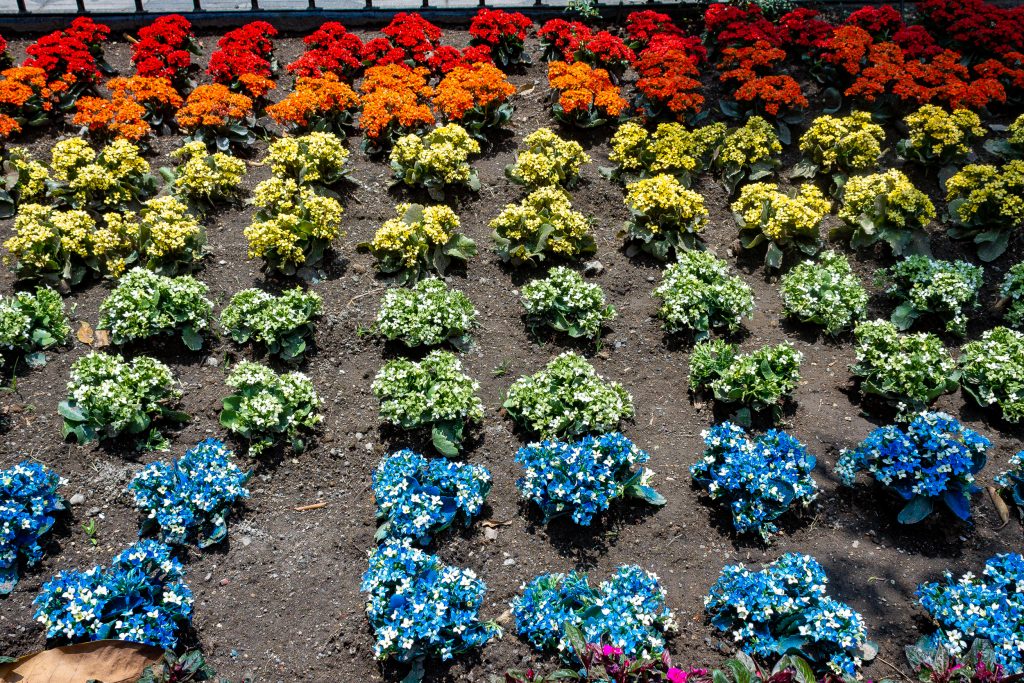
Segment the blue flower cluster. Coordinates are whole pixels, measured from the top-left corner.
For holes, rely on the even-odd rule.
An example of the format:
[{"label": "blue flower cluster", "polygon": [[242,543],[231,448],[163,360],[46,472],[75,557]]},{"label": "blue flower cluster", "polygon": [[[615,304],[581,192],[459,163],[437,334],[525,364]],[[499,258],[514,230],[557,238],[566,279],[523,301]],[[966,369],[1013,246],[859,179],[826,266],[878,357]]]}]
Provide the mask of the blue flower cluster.
[{"label": "blue flower cluster", "polygon": [[998,487],[1008,490],[1022,517],[1024,520],[1024,451],[1020,451],[1011,457],[1009,461],[1009,468],[995,477],[995,481]]},{"label": "blue flower cluster", "polygon": [[0,595],[9,594],[19,580],[18,566],[20,557],[29,567],[42,560],[43,550],[39,540],[50,530],[55,521],[54,514],[65,509],[64,501],[57,493],[57,489],[63,482],[56,473],[39,463],[24,461],[8,469],[0,470]]},{"label": "blue flower cluster", "polygon": [[589,525],[594,515],[608,509],[613,500],[624,497],[637,497],[655,505],[664,505],[665,499],[648,485],[652,472],[644,467],[636,471],[636,466],[647,462],[650,456],[619,432],[611,432],[595,437],[587,436],[573,443],[549,440],[531,444],[518,450],[515,459],[524,467],[525,475],[516,482],[523,497],[536,503],[543,512],[545,523],[560,515],[571,514],[573,522],[583,526]]},{"label": "blue flower cluster", "polygon": [[936,502],[940,501],[959,518],[966,521],[971,517],[970,496],[979,489],[974,483],[974,475],[984,467],[991,442],[947,414],[938,412],[925,412],[915,416],[904,432],[897,424],[875,429],[854,451],[844,451],[837,462],[836,471],[843,485],[852,486],[859,471],[866,470],[882,485],[894,491],[907,502],[899,514],[899,522],[913,525],[926,518],[933,510]]},{"label": "blue flower cluster", "polygon": [[730,506],[735,529],[740,533],[756,531],[766,540],[778,529],[773,522],[794,505],[809,506],[819,493],[811,474],[817,459],[808,453],[804,445],[785,432],[771,429],[755,441],[750,441],[742,427],[726,421],[702,434],[706,447],[702,459],[690,467],[690,472],[695,482],[706,488],[712,499],[724,499]]},{"label": "blue flower cluster", "polygon": [[999,554],[987,561],[981,577],[968,573],[956,581],[950,572],[944,572],[945,581],[921,584],[916,593],[923,607],[938,624],[939,629],[933,636],[935,642],[945,648],[953,657],[961,657],[967,653],[976,639],[986,639],[993,645],[996,661],[1011,674],[1024,674],[1024,557],[1019,554]]},{"label": "blue flower cluster", "polygon": [[179,635],[191,622],[193,595],[184,581],[184,569],[181,563],[171,555],[171,547],[153,540],[141,540],[114,557],[107,568],[97,566],[85,572],[74,570],[60,572],[44,584],[34,603],[37,608],[35,619],[44,625],[47,638],[75,642],[109,639],[119,639],[172,649],[177,646]]},{"label": "blue flower cluster", "polygon": [[479,514],[492,483],[490,472],[484,466],[456,463],[444,458],[429,459],[408,449],[404,449],[384,458],[374,473],[372,486],[378,509],[378,517],[385,520],[377,533],[377,540],[408,538],[422,545],[429,545],[433,535],[449,527],[458,517],[467,526]]},{"label": "blue flower cluster", "polygon": [[813,557],[789,552],[757,573],[741,565],[727,565],[705,599],[705,609],[713,626],[730,636],[749,655],[770,658],[790,653],[804,657],[820,672],[824,670],[835,674],[854,676],[873,648],[868,642],[862,616],[847,605],[827,596],[827,578],[822,567]]},{"label": "blue flower cluster", "polygon": [[464,651],[481,646],[500,633],[500,628],[492,622],[479,622],[478,612],[483,603],[486,586],[471,570],[446,565],[436,556],[412,547],[408,540],[390,540],[375,549],[370,555],[369,568],[362,578],[361,591],[369,594],[365,609],[376,640],[374,652],[378,659],[394,658],[401,662],[408,662],[434,655],[447,660]]},{"label": "blue flower cluster", "polygon": [[183,457],[166,462],[159,461],[149,464],[133,478],[128,487],[138,509],[145,513],[140,535],[156,529],[162,542],[177,545],[185,545],[195,542],[201,549],[222,541],[228,535],[227,517],[234,502],[249,497],[249,491],[244,487],[252,472],[243,472],[231,460],[231,452],[222,441],[210,438],[187,450]]},{"label": "blue flower cluster", "polygon": [[619,566],[610,580],[603,582],[595,589],[590,586],[586,575],[573,572],[568,574],[556,573],[541,575],[524,585],[522,595],[511,603],[518,634],[539,650],[556,649],[567,659],[573,650],[562,626],[568,622],[582,632],[586,642],[619,648],[630,658],[648,658],[665,649],[665,632],[675,628],[673,616],[665,601],[666,593],[656,576],[634,565]]}]

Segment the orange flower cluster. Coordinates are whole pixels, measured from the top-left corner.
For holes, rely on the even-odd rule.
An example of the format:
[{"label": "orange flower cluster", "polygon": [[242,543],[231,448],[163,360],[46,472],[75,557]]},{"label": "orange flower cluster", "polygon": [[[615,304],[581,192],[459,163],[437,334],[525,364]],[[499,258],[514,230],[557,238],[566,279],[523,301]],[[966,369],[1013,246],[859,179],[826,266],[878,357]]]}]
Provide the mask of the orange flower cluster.
[{"label": "orange flower cluster", "polygon": [[503,104],[516,92],[516,88],[509,83],[503,71],[491,64],[479,63],[468,66],[456,67],[445,76],[436,87],[433,100],[435,106],[445,120],[458,122],[462,120],[467,113],[475,109],[482,110]]},{"label": "orange flower cluster", "polygon": [[151,126],[144,118],[146,110],[143,106],[127,98],[115,97],[111,99],[89,96],[78,98],[76,105],[76,112],[73,118],[73,124],[83,126],[90,135],[105,140],[120,138],[135,142],[147,136],[151,131]]},{"label": "orange flower cluster", "polygon": [[168,115],[178,110],[183,105],[184,100],[168,79],[160,77],[137,76],[114,78],[107,82],[107,87],[111,91],[113,100],[119,98],[129,100],[143,106],[150,116],[159,116]]},{"label": "orange flower cluster", "polygon": [[1000,59],[990,59],[977,64],[974,68],[975,72],[982,78],[995,79],[1002,83],[1008,95],[1012,94],[1018,97],[1024,95],[1024,53],[1012,51],[1002,55]]},{"label": "orange flower cluster", "polygon": [[206,84],[196,87],[188,97],[183,107],[178,111],[176,119],[180,127],[189,133],[203,128],[221,128],[246,119],[253,113],[253,99],[238,93],[234,93],[224,84]]},{"label": "orange flower cluster", "polygon": [[770,74],[776,66],[785,60],[787,55],[785,50],[775,47],[770,43],[764,40],[758,40],[752,46],[729,47],[722,49],[722,59],[717,66],[721,72],[720,81],[724,82],[732,80],[744,83],[762,75]]},{"label": "orange flower cluster", "polygon": [[699,112],[704,104],[705,99],[700,93],[699,69],[693,57],[684,50],[673,47],[660,48],[656,44],[642,51],[633,66],[639,76],[636,87],[641,97],[641,105],[646,116],[657,117],[661,110],[665,110],[677,120],[681,120],[686,114]]},{"label": "orange flower cluster", "polygon": [[294,91],[280,102],[266,108],[266,113],[278,123],[298,131],[304,131],[325,124],[333,129],[335,123],[347,125],[351,120],[353,113],[359,108],[359,98],[349,85],[341,81],[337,75],[331,72],[324,72],[323,77],[299,77],[296,82]]},{"label": "orange flower cluster", "polygon": [[549,62],[548,75],[550,88],[558,94],[559,98],[555,106],[555,115],[562,120],[586,125],[588,119],[593,122],[601,115],[608,117],[618,117],[628,105],[621,95],[618,87],[613,84],[607,71],[603,69],[593,68],[582,62],[568,63],[561,61]]},{"label": "orange flower cluster", "polygon": [[434,92],[427,82],[430,72],[422,67],[411,68],[403,64],[389,64],[368,68],[360,88],[361,92],[362,113],[359,124],[370,145],[378,147],[397,134],[407,132],[432,124],[435,119],[427,102]]},{"label": "orange flower cluster", "polygon": [[4,140],[20,132],[24,124],[29,123],[44,122],[57,107],[60,94],[67,90],[67,83],[63,81],[47,82],[45,70],[37,67],[14,67],[0,72],[0,140]]},{"label": "orange flower cluster", "polygon": [[254,100],[259,100],[263,98],[272,90],[276,89],[276,83],[272,79],[265,76],[253,73],[246,73],[237,77],[236,84],[237,90]]},{"label": "orange flower cluster", "polygon": [[743,82],[733,95],[736,101],[749,103],[755,111],[763,111],[773,116],[777,116],[780,111],[806,108],[809,102],[802,93],[800,86],[793,78],[787,75],[771,75],[769,76],[759,76]]},{"label": "orange flower cluster", "polygon": [[720,82],[733,81],[739,84],[732,98],[738,103],[746,103],[754,112],[777,116],[784,110],[802,109],[810,105],[798,82],[789,75],[771,72],[787,58],[786,52],[765,40],[757,40],[751,45],[736,47],[728,47],[722,50],[722,59],[717,66],[720,71]]}]

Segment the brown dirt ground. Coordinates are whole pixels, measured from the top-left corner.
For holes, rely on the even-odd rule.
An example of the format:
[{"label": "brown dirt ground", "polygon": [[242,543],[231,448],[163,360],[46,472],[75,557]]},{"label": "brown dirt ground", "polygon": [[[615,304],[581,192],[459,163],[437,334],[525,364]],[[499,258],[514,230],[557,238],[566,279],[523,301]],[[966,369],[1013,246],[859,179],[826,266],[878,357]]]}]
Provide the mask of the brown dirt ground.
[{"label": "brown dirt ground", "polygon": [[[476,162],[483,185],[480,195],[456,200],[464,230],[481,248],[481,255],[448,281],[471,296],[481,315],[474,348],[462,356],[467,373],[479,380],[487,414],[466,457],[491,469],[495,481],[484,518],[502,522],[496,540],[486,540],[481,524],[443,536],[435,546],[445,561],[475,570],[488,583],[484,619],[501,618],[523,582],[542,572],[585,569],[599,581],[620,564],[636,563],[660,575],[682,628],[669,647],[680,664],[717,665],[730,649],[702,619],[702,598],[725,563],[770,561],[786,551],[809,553],[824,563],[832,583],[832,593],[862,613],[882,654],[865,672],[877,680],[903,667],[902,647],[929,630],[925,614],[914,604],[914,587],[944,571],[975,571],[994,553],[1021,549],[1021,528],[1016,519],[1004,528],[984,495],[975,499],[975,526],[958,525],[941,516],[908,530],[895,523],[896,507],[866,484],[839,491],[832,470],[840,449],[853,446],[886,418],[864,417],[847,367],[854,359],[849,337],[833,341],[781,321],[777,279],[764,277],[759,257],[731,253],[737,232],[723,192],[710,177],[696,184],[711,212],[707,246],[734,264],[756,293],[757,309],[741,338],[744,349],[791,339],[804,355],[802,379],[784,426],[819,457],[820,504],[809,516],[792,522],[771,547],[733,535],[727,516],[691,486],[687,468],[702,453],[701,431],[716,422],[711,405],[687,394],[688,343],[661,332],[650,293],[659,278],[657,263],[625,257],[616,234],[626,217],[622,188],[600,177],[597,168],[608,163],[607,131],[576,135],[594,159],[573,195],[576,208],[596,218],[597,256],[606,268],[596,279],[620,313],[599,350],[581,346],[602,376],[622,382],[634,395],[637,414],[622,430],[651,454],[656,486],[669,500],[662,509],[623,504],[590,529],[555,523],[546,529],[516,495],[514,454],[522,442],[499,407],[512,379],[534,371],[568,346],[557,338],[539,342],[527,336],[516,289],[539,271],[509,269],[491,252],[487,222],[507,203],[519,200],[521,190],[502,176],[519,140],[537,127],[554,125],[547,111],[544,67],[536,65],[510,77],[521,88],[537,83],[537,90],[518,99],[512,137]],[[376,664],[358,586],[375,528],[370,472],[388,451],[425,442],[381,432],[369,383],[390,350],[357,336],[357,328],[371,324],[385,284],[375,278],[372,259],[353,248],[370,237],[402,197],[423,198],[389,186],[389,168],[358,151],[358,139],[351,141],[353,176],[362,184],[344,196],[346,233],[327,279],[312,286],[325,300],[326,313],[316,332],[317,349],[304,366],[325,402],[323,427],[310,450],[255,463],[250,499],[234,518],[224,547],[186,556],[189,582],[195,594],[194,637],[223,677],[267,681],[397,680],[402,670]],[[134,471],[160,454],[133,455],[115,448],[60,443],[57,411],[72,362],[90,349],[76,341],[71,349],[54,352],[46,368],[19,374],[15,389],[0,396],[7,418],[0,467],[29,456],[52,467],[69,480],[63,494],[87,496],[52,535],[44,562],[27,571],[13,594],[0,602],[0,653],[18,656],[46,644],[30,603],[44,581],[57,570],[103,563],[137,538],[138,518],[123,490]],[[183,407],[194,419],[170,438],[177,454],[209,435],[221,435],[217,420],[227,360],[250,354],[220,341],[195,355],[165,343],[150,351],[172,366],[184,390]],[[247,259],[243,230],[251,216],[247,207],[230,207],[208,220],[211,253],[200,275],[219,306],[241,288],[289,283],[263,277],[259,263]],[[431,681],[483,681],[511,666],[556,664],[508,634],[479,653],[427,671]],[[1021,430],[975,408],[959,393],[942,397],[936,404],[994,440],[990,463],[979,477],[984,486],[1024,444]],[[111,284],[93,281],[70,295],[74,321],[96,322],[98,306]],[[987,273],[983,299],[987,309],[1004,272],[1023,253],[1019,238]],[[970,258],[935,225],[931,234],[937,256]],[[127,72],[128,44],[120,37],[106,50],[111,64]],[[153,167],[165,165],[180,136],[157,138]],[[77,134],[69,127],[31,141],[32,150],[44,160],[55,137]],[[286,65],[302,50],[298,37],[278,40],[279,61]],[[854,260],[864,280],[889,258],[867,254]],[[99,545],[92,547],[80,527],[89,517],[97,520]],[[985,312],[972,321],[970,339],[997,322]],[[251,188],[270,171],[253,161],[246,184]],[[891,306],[875,296],[871,312],[885,317]],[[467,33],[449,29],[446,40],[464,45]],[[940,206],[937,180],[920,178]],[[6,268],[0,276],[5,294],[15,285]],[[302,513],[292,508],[320,501],[327,506]],[[11,48],[20,61],[27,41],[15,40]],[[791,147],[785,157],[787,167],[797,159]],[[11,223],[4,220],[0,232],[7,239]],[[207,54],[217,37],[204,36]],[[890,125],[890,149],[898,137]]]}]

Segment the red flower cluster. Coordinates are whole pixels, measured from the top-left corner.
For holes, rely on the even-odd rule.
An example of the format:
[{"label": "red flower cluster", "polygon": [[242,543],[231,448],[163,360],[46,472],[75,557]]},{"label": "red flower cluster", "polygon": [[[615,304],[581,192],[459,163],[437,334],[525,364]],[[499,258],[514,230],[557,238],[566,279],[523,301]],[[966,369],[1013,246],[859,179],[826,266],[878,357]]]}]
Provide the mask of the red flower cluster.
[{"label": "red flower cluster", "polygon": [[96,23],[87,17],[77,17],[68,29],[51,33],[43,36],[27,48],[28,57],[22,65],[42,69],[51,81],[62,80],[72,85],[76,84],[89,85],[97,83],[101,78],[102,46],[111,32],[107,26]]},{"label": "red flower cluster", "polygon": [[1024,52],[1024,6],[1001,7],[982,0],[918,0],[917,9],[936,34],[947,36],[964,51],[975,53],[979,52],[999,55],[1009,52]]},{"label": "red flower cluster", "polygon": [[441,45],[442,30],[418,14],[399,12],[382,31],[386,37],[374,38],[364,44],[361,54],[363,64],[367,67],[406,64],[428,67],[434,74],[442,74],[456,67],[491,61],[490,48],[480,45],[460,50],[454,47]]},{"label": "red flower cluster", "polygon": [[490,51],[491,57],[503,65],[528,63],[528,58],[524,58],[524,42],[527,36],[527,31],[532,25],[531,19],[520,13],[501,10],[484,9],[479,10],[472,20],[469,30],[474,45],[486,46]]},{"label": "red flower cluster", "polygon": [[752,3],[743,6],[714,3],[707,8],[704,15],[706,31],[710,39],[719,46],[743,44],[752,44],[758,41],[766,41],[773,45],[779,45],[782,41],[777,27],[765,17],[759,5]]},{"label": "red flower cluster", "polygon": [[483,45],[470,46],[460,50],[452,46],[443,45],[434,50],[427,62],[427,67],[435,74],[447,74],[458,67],[468,68],[475,64],[493,64],[491,49]]},{"label": "red flower cluster", "polygon": [[625,43],[622,39],[606,31],[602,30],[594,34],[579,47],[575,54],[575,60],[584,62],[593,67],[605,69],[614,77],[621,77],[630,63],[636,59],[636,55]]},{"label": "red flower cluster", "polygon": [[814,46],[830,37],[834,29],[832,24],[819,18],[821,12],[804,6],[793,10],[780,17],[778,24],[778,32],[783,45],[805,48]]},{"label": "red flower cluster", "polygon": [[362,70],[364,43],[358,36],[349,32],[340,22],[326,22],[316,31],[303,40],[307,50],[297,60],[287,66],[287,70],[299,77],[310,77],[319,78],[328,72],[342,79],[352,79]]},{"label": "red flower cluster", "polygon": [[538,36],[541,41],[544,59],[549,61],[553,60],[564,61],[570,63],[574,60],[574,55],[584,43],[592,37],[592,31],[584,23],[573,21],[568,21],[561,19],[552,19],[543,24],[538,30]]},{"label": "red flower cluster", "polygon": [[997,80],[1003,85],[1007,93],[1008,98],[1012,97],[1016,100],[1024,96],[1024,52],[1007,52],[998,59],[992,58],[977,64],[974,68],[975,72],[982,78],[989,78]]},{"label": "red flower cluster", "polygon": [[846,25],[858,26],[868,32],[877,40],[891,37],[896,31],[904,27],[904,22],[901,14],[889,4],[879,6],[865,6],[851,13],[846,20]]},{"label": "red flower cluster", "polygon": [[5,68],[11,64],[12,58],[7,51],[7,41],[0,35],[0,68]]},{"label": "red flower cluster", "polygon": [[403,53],[402,61],[408,60],[418,65],[426,65],[433,51],[440,46],[442,32],[440,28],[423,18],[420,14],[400,12],[396,14],[390,23],[382,29],[392,48],[399,50]]},{"label": "red flower cluster", "polygon": [[277,35],[277,31],[271,24],[261,21],[255,21],[228,32],[218,42],[218,49],[211,56],[207,71],[216,82],[238,88],[240,76],[248,74],[269,78],[274,71],[273,44],[271,39]]},{"label": "red flower cluster", "polygon": [[158,18],[151,24],[140,29],[138,33],[138,40],[132,44],[131,60],[138,76],[169,79],[179,90],[186,90],[190,79],[195,69],[190,56],[199,53],[197,42],[190,22],[180,15],[166,15]]},{"label": "red flower cluster", "polygon": [[652,10],[632,11],[627,17],[625,25],[626,33],[629,39],[630,47],[635,50],[641,50],[648,46],[655,36],[682,36],[683,32],[677,27],[668,15]]}]

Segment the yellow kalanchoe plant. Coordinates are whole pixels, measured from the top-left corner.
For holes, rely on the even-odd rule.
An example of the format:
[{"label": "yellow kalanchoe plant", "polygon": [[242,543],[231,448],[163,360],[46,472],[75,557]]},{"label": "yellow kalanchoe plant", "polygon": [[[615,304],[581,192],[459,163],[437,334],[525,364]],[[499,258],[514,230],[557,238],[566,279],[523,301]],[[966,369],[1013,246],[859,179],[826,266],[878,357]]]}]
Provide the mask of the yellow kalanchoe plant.
[{"label": "yellow kalanchoe plant", "polygon": [[12,147],[0,150],[0,167],[3,171],[0,175],[0,218],[8,218],[14,215],[15,209],[19,204],[38,200],[44,195],[49,174],[45,166],[32,158],[24,148]]},{"label": "yellow kalanchoe plant", "polygon": [[664,262],[681,251],[698,248],[697,235],[708,224],[708,213],[701,195],[684,187],[672,175],[660,174],[650,178],[642,179],[627,185],[626,206],[630,209],[631,217],[625,227],[625,235],[640,248]]},{"label": "yellow kalanchoe plant", "polygon": [[948,231],[954,239],[972,239],[976,246],[979,259],[988,262],[994,260],[1006,250],[1011,232],[1024,222],[1024,160],[1012,160],[1000,167],[974,164],[966,166],[948,180],[945,185],[950,218],[957,224]]},{"label": "yellow kalanchoe plant", "polygon": [[192,140],[170,154],[180,164],[168,174],[173,180],[174,191],[196,209],[208,211],[221,201],[232,199],[237,195],[246,172],[246,164],[243,160],[222,152],[209,153],[204,143]]},{"label": "yellow kalanchoe plant", "polygon": [[965,158],[972,150],[971,144],[973,140],[984,136],[985,131],[977,114],[967,109],[955,109],[951,113],[938,106],[926,103],[916,111],[905,117],[909,137],[897,143],[897,152],[902,158],[926,164],[948,164]]},{"label": "yellow kalanchoe plant", "polygon": [[581,168],[592,160],[578,142],[564,140],[548,128],[539,128],[524,139],[524,148],[517,156],[516,163],[506,166],[505,175],[514,182],[532,190],[544,186],[557,186],[571,188],[578,182]]},{"label": "yellow kalanchoe plant", "polygon": [[777,185],[770,183],[753,183],[743,187],[737,199],[731,206],[739,226],[741,243],[744,248],[754,248],[767,242],[765,261],[766,267],[778,269],[781,265],[785,249],[795,247],[805,254],[814,256],[820,248],[819,225],[824,217],[831,209],[831,203],[816,186],[804,184],[793,194],[782,192]]},{"label": "yellow kalanchoe plant", "polygon": [[694,177],[707,170],[726,136],[726,126],[722,123],[716,123],[690,130],[683,124],[672,122],[659,124],[652,134],[641,125],[634,122],[626,122],[620,126],[611,141],[612,152],[609,157],[616,167],[601,170],[605,175],[625,181],[665,173],[673,176],[687,188]]},{"label": "yellow kalanchoe plant", "polygon": [[98,152],[80,137],[56,142],[51,151],[51,194],[57,201],[73,208],[97,210],[122,209],[157,193],[157,178],[150,173],[150,166],[141,155],[138,147],[129,141],[121,139],[113,141]]},{"label": "yellow kalanchoe plant", "polygon": [[480,189],[479,178],[469,162],[470,157],[480,153],[480,145],[460,126],[454,123],[438,127],[423,135],[412,134],[401,137],[395,143],[390,155],[390,162],[397,183],[425,188],[435,201],[443,201],[445,188],[461,184],[475,191]]},{"label": "yellow kalanchoe plant", "polygon": [[321,132],[313,132],[304,135],[277,139],[269,146],[267,158],[273,174],[280,178],[290,178],[301,184],[314,184],[329,186],[337,183],[349,175],[346,166],[349,155],[343,139],[331,133]]},{"label": "yellow kalanchoe plant", "polygon": [[300,185],[294,180],[275,177],[260,183],[255,189],[253,203],[258,209],[251,224],[243,231],[249,242],[249,258],[263,258],[269,267],[288,275],[294,274],[299,267],[315,267],[320,263],[325,252],[335,238],[343,234],[341,228],[342,206],[336,199],[318,194],[309,186]]},{"label": "yellow kalanchoe plant", "polygon": [[386,221],[376,233],[371,242],[359,244],[359,248],[367,250],[375,257],[377,269],[384,274],[394,274],[400,284],[412,285],[431,271],[444,276],[452,260],[467,261],[477,254],[475,242],[458,232],[460,221],[456,213],[448,206],[425,206],[417,204],[401,203],[396,208],[397,216]]},{"label": "yellow kalanchoe plant", "polygon": [[933,204],[925,193],[915,187],[904,173],[895,168],[879,173],[851,177],[844,187],[842,201],[838,216],[847,226],[841,233],[850,235],[851,248],[858,249],[867,248],[881,240],[889,244],[895,256],[928,253],[928,236],[924,229],[935,218],[936,212]]},{"label": "yellow kalanchoe plant", "polygon": [[714,160],[714,166],[721,174],[722,184],[730,195],[734,193],[740,182],[758,180],[771,176],[780,164],[779,155],[783,149],[774,126],[760,116],[751,116],[743,126],[730,130],[723,139],[719,150]]},{"label": "yellow kalanchoe plant", "polygon": [[573,209],[569,195],[558,187],[541,187],[534,191],[518,204],[507,205],[490,223],[497,253],[505,260],[517,265],[526,262],[543,261],[547,252],[562,257],[572,257],[595,252],[596,244],[590,232],[590,219]]},{"label": "yellow kalanchoe plant", "polygon": [[876,168],[883,153],[882,146],[886,138],[882,126],[873,123],[870,112],[853,111],[847,117],[823,115],[816,118],[800,140],[799,147],[804,158],[793,167],[792,177],[812,178],[819,172],[840,176],[840,183],[843,176]]}]

